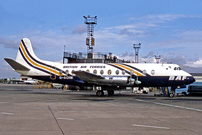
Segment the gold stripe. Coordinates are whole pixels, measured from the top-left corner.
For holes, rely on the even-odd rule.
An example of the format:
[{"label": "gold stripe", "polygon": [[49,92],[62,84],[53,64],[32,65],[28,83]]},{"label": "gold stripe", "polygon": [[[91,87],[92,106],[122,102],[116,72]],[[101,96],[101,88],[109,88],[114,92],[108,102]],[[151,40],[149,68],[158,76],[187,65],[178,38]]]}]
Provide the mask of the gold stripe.
[{"label": "gold stripe", "polygon": [[31,63],[36,66],[41,68],[44,69],[49,70],[47,71],[52,72],[58,75],[60,75],[60,73],[59,72],[47,67],[40,65],[36,63],[30,59],[25,51],[23,45],[22,47],[22,43],[20,43],[20,46],[23,52],[23,53],[25,56],[29,61]]},{"label": "gold stripe", "polygon": [[143,76],[143,74],[139,73],[136,71],[130,68],[120,64],[112,63],[115,65],[123,68],[129,71],[131,71],[131,70],[136,74],[139,76]]}]

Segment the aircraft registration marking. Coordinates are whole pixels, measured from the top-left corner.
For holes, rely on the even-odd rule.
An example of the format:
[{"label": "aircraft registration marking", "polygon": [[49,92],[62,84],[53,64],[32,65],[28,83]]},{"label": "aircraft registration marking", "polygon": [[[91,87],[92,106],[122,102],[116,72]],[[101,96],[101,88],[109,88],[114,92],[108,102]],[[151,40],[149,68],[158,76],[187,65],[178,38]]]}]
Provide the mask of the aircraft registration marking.
[{"label": "aircraft registration marking", "polygon": [[73,79],[73,76],[59,76],[59,79]]}]

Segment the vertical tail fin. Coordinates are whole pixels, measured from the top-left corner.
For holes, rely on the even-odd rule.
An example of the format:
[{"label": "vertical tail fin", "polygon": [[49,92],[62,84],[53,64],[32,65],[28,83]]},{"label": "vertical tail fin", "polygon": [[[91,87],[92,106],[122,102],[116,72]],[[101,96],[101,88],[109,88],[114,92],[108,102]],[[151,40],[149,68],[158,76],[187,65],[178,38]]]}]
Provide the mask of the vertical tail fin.
[{"label": "vertical tail fin", "polygon": [[16,61],[27,67],[30,67],[30,65],[28,64],[31,59],[34,59],[39,60],[39,58],[34,54],[30,40],[27,38],[23,38],[20,43],[19,49],[17,54]]},{"label": "vertical tail fin", "polygon": [[[23,38],[20,43],[19,49],[17,54],[16,61],[11,60],[9,59],[5,59],[14,69],[22,71],[22,70],[25,71],[29,71],[29,74],[32,75],[32,76],[40,73],[40,74],[47,75],[49,76],[51,72],[52,73],[57,75],[61,75],[60,70],[61,72],[61,69],[54,67],[51,62],[47,61],[41,60],[34,54],[30,40],[26,38]],[[22,74],[27,74],[27,72],[26,73],[18,72]],[[15,66],[16,65],[18,66]]]}]

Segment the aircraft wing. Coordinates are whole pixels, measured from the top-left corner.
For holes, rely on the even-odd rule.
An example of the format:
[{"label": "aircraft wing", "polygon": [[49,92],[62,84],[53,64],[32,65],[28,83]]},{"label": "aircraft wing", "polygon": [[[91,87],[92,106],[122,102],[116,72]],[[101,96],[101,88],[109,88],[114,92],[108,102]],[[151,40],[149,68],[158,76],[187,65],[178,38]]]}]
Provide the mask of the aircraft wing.
[{"label": "aircraft wing", "polygon": [[78,77],[85,82],[91,83],[95,83],[97,81],[101,79],[103,79],[105,78],[99,75],[94,74],[84,71],[73,71],[74,74]]}]

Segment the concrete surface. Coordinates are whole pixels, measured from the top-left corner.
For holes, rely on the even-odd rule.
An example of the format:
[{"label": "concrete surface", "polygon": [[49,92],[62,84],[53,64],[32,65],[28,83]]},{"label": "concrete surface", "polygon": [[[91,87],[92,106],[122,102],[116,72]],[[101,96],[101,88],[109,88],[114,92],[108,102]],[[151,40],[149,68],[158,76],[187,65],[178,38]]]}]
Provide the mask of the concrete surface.
[{"label": "concrete surface", "polygon": [[152,135],[201,135],[202,127],[202,97],[176,97],[172,98],[166,97],[154,97],[152,93],[138,95],[125,91],[115,93],[115,95],[110,97],[106,96],[100,98],[95,96],[95,92],[91,91],[64,91],[56,89],[36,89],[29,85],[22,85],[0,84],[0,135],[34,135],[38,134],[43,135],[116,135],[143,135],[147,134]]}]

